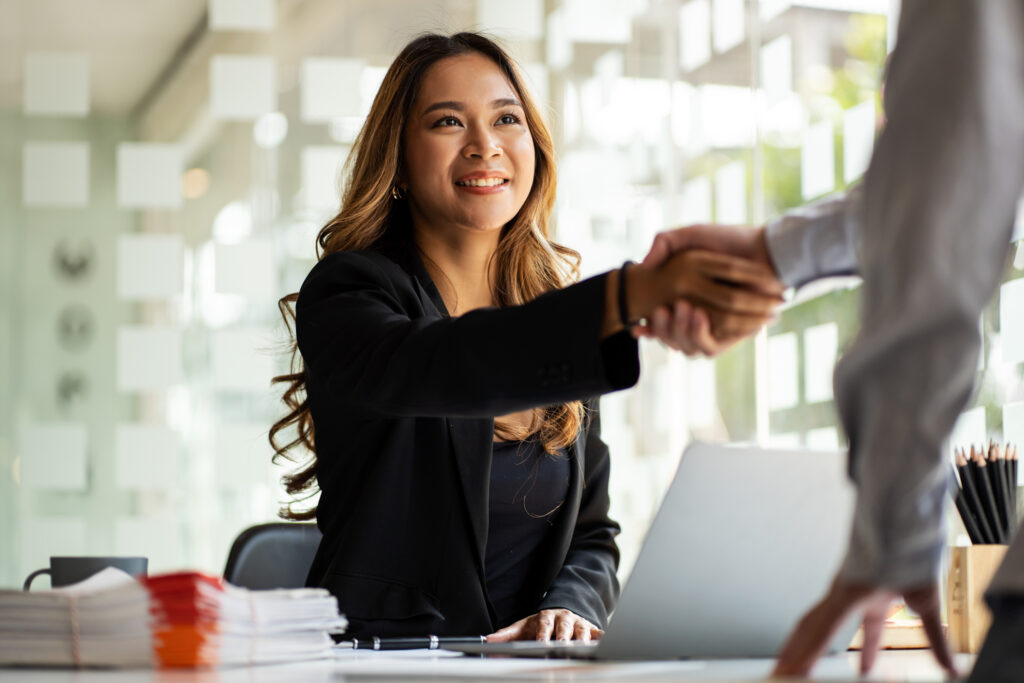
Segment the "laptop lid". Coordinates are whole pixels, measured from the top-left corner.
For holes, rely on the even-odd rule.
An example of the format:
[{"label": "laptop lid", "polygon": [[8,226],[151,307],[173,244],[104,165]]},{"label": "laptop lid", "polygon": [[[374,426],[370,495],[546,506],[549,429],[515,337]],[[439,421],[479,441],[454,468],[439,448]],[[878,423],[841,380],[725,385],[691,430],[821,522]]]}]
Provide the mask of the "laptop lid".
[{"label": "laptop lid", "polygon": [[[845,453],[697,444],[686,449],[673,481],[651,527],[597,652],[599,659],[648,659],[690,657],[770,657],[776,654],[801,615],[823,596],[841,561],[848,540],[853,504],[853,489],[846,474]],[[853,617],[835,636],[829,651],[845,650],[859,624]]]}]

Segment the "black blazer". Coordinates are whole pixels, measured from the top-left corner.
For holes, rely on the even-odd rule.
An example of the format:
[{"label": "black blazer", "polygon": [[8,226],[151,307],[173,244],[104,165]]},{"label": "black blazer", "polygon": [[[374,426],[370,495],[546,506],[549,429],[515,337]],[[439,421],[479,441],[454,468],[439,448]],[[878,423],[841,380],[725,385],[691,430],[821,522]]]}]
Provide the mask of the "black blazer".
[{"label": "black blazer", "polygon": [[[599,276],[543,296],[523,306],[477,310],[452,319],[416,251],[407,240],[367,251],[330,254],[314,267],[301,288],[297,304],[296,338],[306,367],[306,389],[315,430],[318,484],[322,492],[316,517],[323,536],[306,584],[328,588],[337,598],[353,635],[484,634],[506,624],[496,624],[487,596],[484,575],[493,416],[537,406],[584,399],[633,385],[639,374],[637,345],[626,332],[598,342],[604,307],[605,277]],[[542,578],[527,589],[536,595],[537,609],[564,607],[603,627],[618,595],[616,523],[608,518],[609,459],[596,409],[569,452],[573,463],[568,495],[543,552],[548,559]]]}]

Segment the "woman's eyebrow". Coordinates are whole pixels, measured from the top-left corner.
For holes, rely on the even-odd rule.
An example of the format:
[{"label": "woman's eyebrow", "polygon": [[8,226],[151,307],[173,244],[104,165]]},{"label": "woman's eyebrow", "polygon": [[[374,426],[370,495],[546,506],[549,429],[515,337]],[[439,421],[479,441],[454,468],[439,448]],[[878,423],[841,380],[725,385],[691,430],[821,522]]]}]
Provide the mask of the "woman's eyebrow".
[{"label": "woman's eyebrow", "polygon": [[[457,101],[440,101],[431,105],[424,110],[423,115],[439,110],[447,110],[464,111],[466,106],[462,103]],[[514,98],[498,98],[491,102],[492,108],[499,108],[507,106],[521,106],[520,102]]]}]

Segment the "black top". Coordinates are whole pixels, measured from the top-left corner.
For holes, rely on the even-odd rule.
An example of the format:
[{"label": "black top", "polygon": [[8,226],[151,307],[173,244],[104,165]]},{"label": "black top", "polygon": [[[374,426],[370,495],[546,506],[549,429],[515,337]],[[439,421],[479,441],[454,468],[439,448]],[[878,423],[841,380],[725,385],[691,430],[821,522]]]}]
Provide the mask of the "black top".
[{"label": "black top", "polygon": [[493,448],[489,503],[489,526],[485,560],[486,588],[495,612],[497,627],[501,628],[535,612],[542,595],[531,595],[526,588],[537,583],[534,577],[544,564],[542,554],[538,551],[550,534],[568,492],[570,473],[569,460],[563,451],[555,455],[547,454],[537,440],[528,440],[524,442],[496,442]]},{"label": "black top", "polygon": [[567,450],[571,473],[565,504],[541,550],[531,592],[542,596],[535,610],[564,607],[603,627],[617,597],[618,525],[608,518],[609,455],[602,440],[595,396],[633,385],[640,374],[636,341],[626,332],[600,340],[606,282],[602,275],[542,296],[522,306],[476,310],[452,319],[409,239],[391,246],[324,256],[305,279],[297,301],[296,336],[305,366],[307,396],[315,431],[320,498],[316,518],[323,537],[306,584],[328,588],[336,597],[354,636],[452,635],[487,634],[497,626],[485,587],[484,560],[488,530],[488,496],[495,416],[572,400],[585,400],[591,411],[574,443]]}]

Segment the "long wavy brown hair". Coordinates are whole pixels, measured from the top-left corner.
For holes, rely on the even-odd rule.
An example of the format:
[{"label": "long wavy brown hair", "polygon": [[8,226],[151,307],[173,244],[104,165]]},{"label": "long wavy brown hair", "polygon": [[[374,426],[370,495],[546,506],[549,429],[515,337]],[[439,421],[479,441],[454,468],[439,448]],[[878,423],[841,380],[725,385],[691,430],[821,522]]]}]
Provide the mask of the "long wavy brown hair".
[{"label": "long wavy brown hair", "polygon": [[[403,132],[419,86],[430,67],[442,59],[479,52],[499,66],[520,99],[535,148],[535,175],[531,189],[519,213],[504,227],[490,265],[495,269],[495,301],[500,307],[521,304],[578,279],[580,254],[549,239],[549,222],[556,191],[553,141],[536,105],[511,57],[494,42],[481,34],[463,32],[448,36],[428,33],[411,41],[388,69],[344,168],[344,189],[340,211],[321,230],[317,239],[317,260],[335,252],[370,248],[390,230],[409,223],[407,202],[392,195],[403,170]],[[272,382],[286,385],[282,399],[289,411],[268,432],[276,463],[281,457],[301,465],[299,469],[281,478],[293,500],[279,511],[285,519],[304,520],[316,518],[316,507],[298,511],[293,506],[317,494],[314,428],[305,388],[305,370],[294,336],[296,292],[279,300],[279,307],[291,335],[291,373],[275,377]],[[535,410],[531,428],[523,429],[496,420],[495,433],[505,440],[537,439],[547,453],[554,454],[574,441],[585,419],[583,405],[578,401]],[[291,430],[292,439],[282,442],[282,431]]]}]

